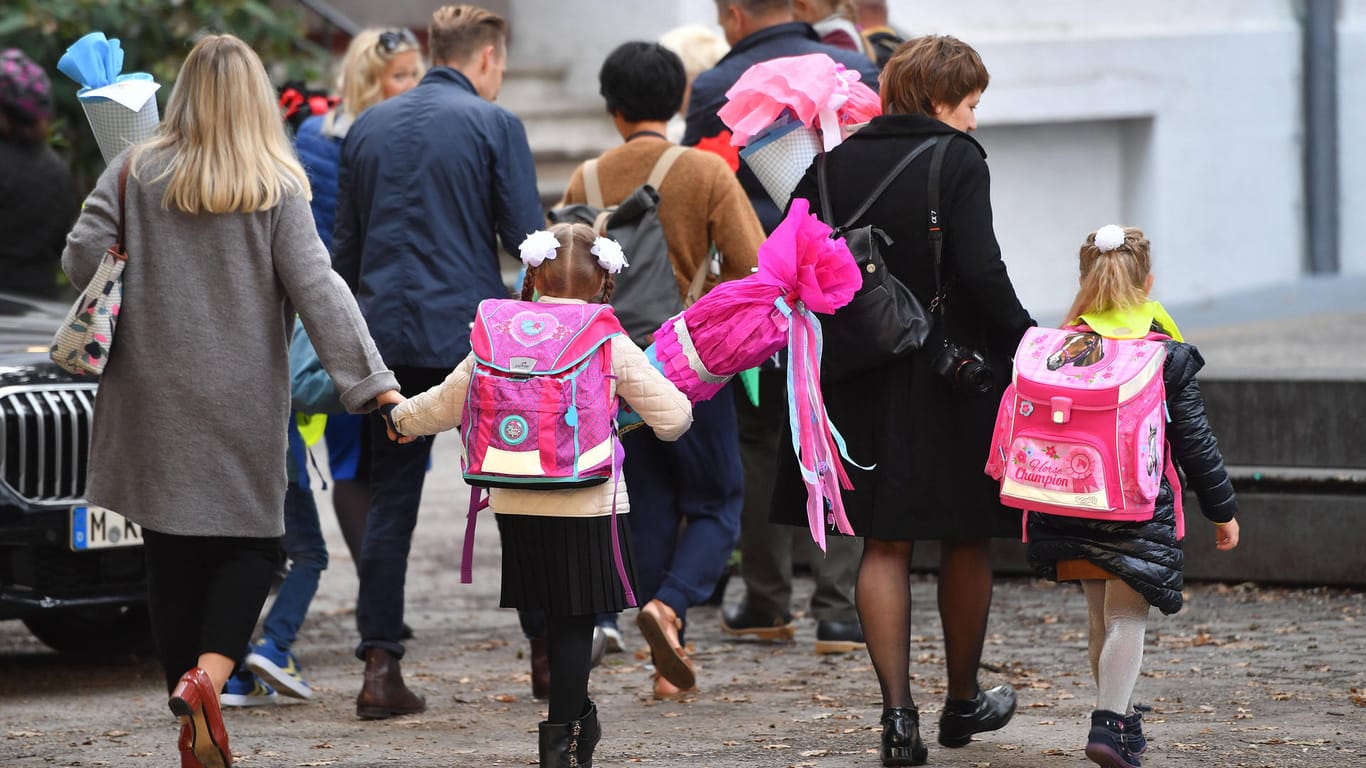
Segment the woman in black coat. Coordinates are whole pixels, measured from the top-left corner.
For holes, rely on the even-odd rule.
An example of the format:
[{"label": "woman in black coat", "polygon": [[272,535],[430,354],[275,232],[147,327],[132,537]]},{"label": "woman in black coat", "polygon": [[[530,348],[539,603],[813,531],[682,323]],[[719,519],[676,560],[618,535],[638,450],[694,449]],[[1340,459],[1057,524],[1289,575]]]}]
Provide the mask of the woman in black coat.
[{"label": "woman in black coat", "polygon": [[[849,456],[872,471],[846,465],[855,488],[843,497],[854,531],[866,539],[855,600],[883,697],[883,763],[914,766],[927,758],[908,681],[910,622],[909,570],[914,541],[939,540],[942,550],[938,602],[944,628],[949,689],[939,728],[939,742],[946,747],[964,747],[975,733],[1001,728],[1013,714],[1016,698],[1008,685],[982,691],[976,679],[993,591],[988,539],[1020,536],[1019,514],[1000,506],[997,486],[983,472],[996,411],[1019,339],[1033,322],[1016,297],[994,235],[985,152],[967,133],[976,128],[974,111],[989,77],[974,49],[951,37],[924,37],[907,42],[890,60],[880,81],[884,113],[827,155],[827,170],[833,225],[843,224],[898,161],[931,136],[947,143],[940,175],[943,315],[937,315],[929,339],[920,352],[855,377],[823,384],[830,418],[847,439]],[[877,225],[894,242],[885,252],[888,268],[928,307],[937,294],[929,237],[928,186],[932,150],[914,159],[854,226]],[[947,378],[931,368],[947,341],[980,354],[992,377],[984,392]],[[806,526],[802,488],[795,462],[789,456],[780,468],[774,521]],[[793,193],[812,201],[812,211],[823,210],[813,168]]]}]

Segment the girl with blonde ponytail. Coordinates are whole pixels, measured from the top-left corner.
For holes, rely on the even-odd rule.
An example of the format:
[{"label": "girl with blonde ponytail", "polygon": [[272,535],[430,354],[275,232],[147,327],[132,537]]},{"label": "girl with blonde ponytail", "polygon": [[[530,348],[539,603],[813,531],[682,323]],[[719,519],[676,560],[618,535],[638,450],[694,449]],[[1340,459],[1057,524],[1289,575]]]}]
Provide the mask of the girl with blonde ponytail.
[{"label": "girl with blonde ponytail", "polygon": [[[1029,513],[1027,527],[1028,555],[1032,568],[1045,578],[1061,581],[1080,580],[1088,603],[1090,669],[1098,688],[1085,755],[1103,768],[1137,768],[1146,745],[1140,713],[1132,707],[1133,690],[1138,679],[1150,605],[1169,615],[1181,609],[1184,557],[1174,488],[1163,478],[1150,521],[1120,522]],[[1216,549],[1229,551],[1238,545],[1237,502],[1207,417],[1195,375],[1204,364],[1198,350],[1184,341],[1171,315],[1149,296],[1152,284],[1150,244],[1140,229],[1107,225],[1088,235],[1080,250],[1080,288],[1067,316],[1069,325],[1113,339],[1165,338],[1166,353],[1163,371],[1168,422],[1166,433],[1172,459],[1186,474],[1186,490],[1195,492],[1204,516],[1216,525]]]}]

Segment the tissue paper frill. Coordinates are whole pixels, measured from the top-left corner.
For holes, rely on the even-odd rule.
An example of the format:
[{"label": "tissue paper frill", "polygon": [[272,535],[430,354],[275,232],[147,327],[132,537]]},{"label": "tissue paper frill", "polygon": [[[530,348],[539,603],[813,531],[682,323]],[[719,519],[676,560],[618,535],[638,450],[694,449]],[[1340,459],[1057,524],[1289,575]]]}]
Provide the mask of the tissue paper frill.
[{"label": "tissue paper frill", "polygon": [[77,95],[106,163],[130,145],[144,141],[153,135],[159,123],[158,107],[154,96],[159,87],[150,74],[139,72],[123,74],[124,52],[118,39],[107,39],[103,32],[90,32],[71,45],[58,62],[58,69],[82,86]]},{"label": "tissue paper frill", "polygon": [[785,219],[758,249],[758,271],[742,279],[721,283],[680,314],[665,322],[655,333],[655,353],[667,377],[695,403],[709,398],[717,393],[735,373],[758,366],[787,345],[790,320],[775,303],[785,297],[790,308],[799,302],[811,311],[829,314],[848,303],[862,283],[862,276],[842,239],[830,239],[831,229],[809,212],[808,200],[794,199]]},{"label": "tissue paper frill", "polygon": [[828,525],[847,535],[854,534],[842,504],[841,488],[853,488],[840,458],[850,460],[842,437],[828,418],[820,388],[821,332],[815,313],[830,314],[850,302],[863,280],[844,239],[831,239],[831,229],[810,213],[807,199],[794,199],[785,218],[759,249],[758,273],[717,287],[656,331],[654,353],[666,376],[694,402],[715,395],[732,375],[760,364],[785,346],[788,352],[787,373],[788,410],[794,448],[807,492],[807,518],[812,539],[824,550]]},{"label": "tissue paper frill", "polygon": [[881,102],[878,93],[862,83],[859,72],[847,69],[824,53],[771,59],[751,66],[726,93],[727,103],[720,108],[717,116],[733,131],[732,144],[742,146],[777,120],[787,109],[803,125],[821,130],[824,146],[827,151],[842,142],[844,128],[866,122],[881,113]]}]

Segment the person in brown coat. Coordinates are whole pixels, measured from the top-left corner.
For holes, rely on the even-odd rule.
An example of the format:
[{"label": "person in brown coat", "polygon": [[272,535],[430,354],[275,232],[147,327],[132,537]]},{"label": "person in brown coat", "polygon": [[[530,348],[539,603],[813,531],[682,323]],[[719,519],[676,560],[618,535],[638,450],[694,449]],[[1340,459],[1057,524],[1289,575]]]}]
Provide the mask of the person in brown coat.
[{"label": "person in brown coat", "polygon": [[[709,598],[738,540],[743,487],[733,396],[728,391],[694,406],[694,427],[678,442],[665,443],[643,429],[622,436],[627,455],[624,471],[635,500],[632,526],[636,543],[640,598],[646,601],[637,620],[650,644],[656,670],[654,695],[669,698],[694,687],[695,679],[682,639],[687,608]],[[688,148],[680,153],[659,185],[658,213],[681,296],[686,294],[699,270],[711,270],[713,245],[721,256],[717,273],[705,277],[707,285],[751,274],[764,233],[745,193],[726,161],[711,153]],[[626,42],[609,55],[600,72],[601,91],[624,143],[598,157],[597,170],[604,204],[615,205],[648,180],[657,161],[675,146],[665,138],[666,124],[681,106],[685,85],[684,66],[677,55],[655,42]],[[582,166],[572,176],[562,204],[587,202]]]}]

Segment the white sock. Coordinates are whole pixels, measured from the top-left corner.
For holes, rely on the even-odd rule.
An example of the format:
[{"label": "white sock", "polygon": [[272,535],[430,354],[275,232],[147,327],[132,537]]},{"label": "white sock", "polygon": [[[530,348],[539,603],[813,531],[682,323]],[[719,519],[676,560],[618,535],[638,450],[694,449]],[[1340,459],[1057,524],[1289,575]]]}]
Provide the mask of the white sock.
[{"label": "white sock", "polygon": [[[1097,709],[1106,710],[1122,715],[1128,714],[1133,690],[1139,675],[1143,654],[1147,618],[1150,607],[1145,599],[1120,579],[1098,581],[1105,588],[1102,611],[1104,638],[1095,665],[1098,687]],[[1094,589],[1087,580],[1089,599]],[[1088,600],[1093,612],[1096,603]],[[1092,621],[1093,633],[1097,624]]]}]

